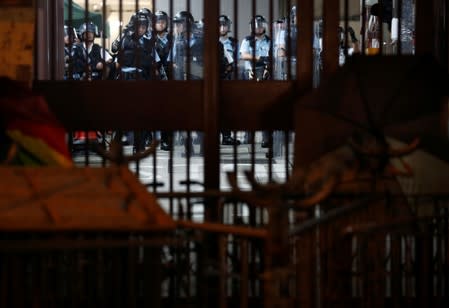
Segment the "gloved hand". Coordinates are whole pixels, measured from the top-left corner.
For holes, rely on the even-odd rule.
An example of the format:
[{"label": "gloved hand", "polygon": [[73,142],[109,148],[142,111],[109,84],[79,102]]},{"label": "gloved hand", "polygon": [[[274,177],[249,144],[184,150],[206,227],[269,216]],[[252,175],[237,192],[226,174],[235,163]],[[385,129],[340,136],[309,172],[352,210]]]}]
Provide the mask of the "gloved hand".
[{"label": "gloved hand", "polygon": [[254,78],[254,72],[252,69],[248,71],[248,78],[249,80],[253,80]]},{"label": "gloved hand", "polygon": [[258,62],[255,64],[260,65],[264,65],[268,63],[269,63],[269,57],[267,56],[262,56],[258,58],[260,59],[256,61]]}]

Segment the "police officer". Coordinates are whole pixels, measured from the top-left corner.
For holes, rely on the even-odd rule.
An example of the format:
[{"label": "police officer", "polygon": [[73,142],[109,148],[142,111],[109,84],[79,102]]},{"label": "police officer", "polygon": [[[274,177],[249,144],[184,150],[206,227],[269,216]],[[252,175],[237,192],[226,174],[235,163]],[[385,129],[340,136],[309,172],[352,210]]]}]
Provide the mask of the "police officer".
[{"label": "police officer", "polygon": [[[170,51],[173,45],[173,38],[168,29],[169,18],[167,13],[163,11],[157,11],[154,15],[154,25],[153,29],[155,38],[155,47],[160,59],[159,71],[160,73],[160,79],[165,80],[171,79],[170,78],[171,71],[169,65],[169,57]],[[167,151],[171,150],[171,137],[169,132],[165,131],[161,131],[161,144],[160,146],[161,150]]]},{"label": "police officer", "polygon": [[[243,78],[246,80],[265,80],[270,78],[269,67],[269,57],[271,53],[271,39],[266,35],[267,25],[266,19],[260,15],[256,15],[250,22],[251,35],[246,37],[242,42],[240,49],[240,58],[246,62],[244,62],[245,68]],[[262,139],[262,147],[266,148],[269,147],[269,132],[263,130]],[[253,65],[254,61],[256,65]]]},{"label": "police officer", "polygon": [[[343,27],[339,26],[338,28],[339,46],[339,65],[341,66],[345,64],[346,58],[345,50],[346,46],[345,41],[346,37],[345,32]],[[355,53],[359,53],[359,47],[358,40],[352,27],[349,26],[347,32],[349,34],[350,40],[350,44],[348,44],[347,55],[350,56]]]},{"label": "police officer", "polygon": [[226,62],[226,66],[221,79],[225,79],[229,80],[233,78],[233,72],[235,71],[238,60],[238,56],[237,49],[238,44],[237,40],[233,37],[229,36],[229,32],[231,32],[231,25],[232,23],[229,17],[225,15],[219,15],[219,40],[223,46],[224,50],[224,54]]},{"label": "police officer", "polygon": [[[172,61],[173,79],[178,80],[198,80],[203,78],[203,54],[204,38],[201,32],[201,24],[195,24],[195,21],[191,13],[187,11],[180,11],[173,16],[174,32],[174,38],[173,47],[169,56],[169,61]],[[202,141],[203,137],[201,132],[197,132],[197,138],[194,143],[200,144],[200,156],[202,153]],[[189,153],[193,155],[195,154],[192,144],[185,142],[185,146],[186,150],[185,155]],[[187,137],[183,139],[187,142]]]},{"label": "police officer", "polygon": [[155,49],[155,42],[154,38],[148,36],[149,20],[143,15],[138,15],[134,21],[133,31],[128,33],[123,37],[119,51],[118,59],[121,69],[123,79],[128,80],[139,79],[148,80],[157,78],[159,75],[157,71],[157,64],[160,60],[160,59]]},{"label": "police officer", "polygon": [[[133,32],[129,32],[123,37],[118,54],[118,59],[120,66],[121,78],[125,80],[146,80],[157,79],[159,75],[157,71],[157,65],[160,60],[155,48],[155,42],[154,37],[148,37],[150,20],[145,15],[141,14],[135,18],[133,27],[134,31]],[[134,149],[139,150],[152,141],[152,137],[150,132],[144,131],[140,139],[140,143],[136,143],[131,132],[127,132],[127,141],[130,143],[134,143]]]},{"label": "police officer", "polygon": [[[72,64],[73,48],[74,44],[75,44],[79,43],[79,39],[78,39],[76,30],[72,27],[70,27],[66,25],[64,25],[64,64],[65,62],[64,69],[64,78],[65,80],[70,79],[70,74],[72,74],[73,69]],[[72,77],[73,79],[73,74]]]},{"label": "police officer", "polygon": [[92,21],[87,23],[84,23],[80,26],[79,31],[81,38],[81,43],[75,44],[73,47],[73,75],[78,77],[74,79],[91,80],[102,79],[103,71],[104,70],[106,75],[109,70],[106,69],[108,65],[112,63],[112,58],[110,54],[99,45],[94,42],[95,36],[97,32],[97,27]]},{"label": "police officer", "polygon": [[119,35],[114,41],[111,45],[111,51],[114,55],[115,54],[119,51],[123,38],[127,35],[129,35],[135,32],[134,25],[135,27],[136,20],[139,16],[143,16],[148,19],[148,23],[149,25],[146,36],[151,37],[151,27],[152,15],[153,17],[151,10],[150,10],[146,8],[142,8],[132,15],[127,25],[123,28],[122,33],[119,34]]},{"label": "police officer", "polygon": [[169,18],[167,13],[163,11],[157,11],[154,15],[154,24],[155,46],[156,50],[160,58],[160,71],[161,79],[164,80],[170,79],[170,75],[169,60],[168,58],[173,45],[173,38],[168,29]]},{"label": "police officer", "polygon": [[[194,19],[190,12],[184,11],[180,11],[173,18],[175,38],[172,50],[173,72],[175,80],[185,80],[189,79],[193,80],[198,79],[202,79],[203,75],[203,48],[204,44],[203,37],[194,27],[195,23]],[[191,71],[187,72],[189,67]]]},{"label": "police officer", "polygon": [[281,76],[281,79],[287,79],[288,74],[286,61],[290,60],[290,66],[291,78],[295,80],[296,74],[296,70],[297,40],[296,17],[296,6],[293,6],[290,12],[289,18],[285,21],[285,25],[281,31],[277,36],[275,44],[277,48],[276,57],[280,65],[276,67],[277,71],[279,68],[282,72],[277,72],[278,76]]},{"label": "police officer", "polygon": [[[271,39],[266,35],[267,25],[266,19],[260,15],[256,15],[250,22],[251,35],[247,36],[242,42],[240,49],[240,58],[245,61],[244,64],[244,69],[245,69],[243,78],[246,80],[265,80],[270,78],[270,74],[268,70],[269,64],[268,62],[271,51]],[[255,66],[253,68],[253,62],[255,62]]]},{"label": "police officer", "polygon": [[[220,74],[222,79],[228,80],[232,79],[234,70],[235,70],[237,61],[237,47],[238,43],[236,39],[228,35],[231,30],[231,25],[232,23],[229,17],[225,15],[219,15],[219,40],[223,47],[224,65],[222,70]],[[222,136],[222,145],[240,145],[240,141],[232,137],[230,130],[224,130],[221,132]]]}]

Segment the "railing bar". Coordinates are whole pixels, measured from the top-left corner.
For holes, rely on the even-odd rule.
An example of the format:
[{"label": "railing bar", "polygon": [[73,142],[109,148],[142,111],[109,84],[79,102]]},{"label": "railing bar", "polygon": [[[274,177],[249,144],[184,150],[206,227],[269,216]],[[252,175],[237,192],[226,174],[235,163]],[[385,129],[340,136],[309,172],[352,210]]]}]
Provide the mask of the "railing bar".
[{"label": "railing bar", "polygon": [[89,132],[88,130],[84,130],[85,137],[84,144],[84,160],[85,166],[89,166],[90,165],[89,152]]},{"label": "railing bar", "polygon": [[190,167],[191,161],[191,152],[193,152],[193,148],[192,142],[191,131],[187,131],[187,137],[185,141],[184,140],[185,144],[186,166],[186,190],[187,194],[186,201],[187,210],[186,208],[187,214],[187,219],[191,219],[191,202],[189,195],[191,191],[191,189],[190,185],[191,185],[190,175],[191,165]]},{"label": "railing bar", "polygon": [[[142,131],[138,131],[134,130],[133,135],[133,143],[132,148],[133,146],[133,152],[135,148],[136,153],[137,152],[141,151],[141,147]],[[136,160],[135,163],[135,172],[137,177],[141,176],[140,175],[140,160]]]},{"label": "railing bar", "polygon": [[127,273],[128,275],[126,284],[128,289],[128,302],[127,307],[133,308],[136,307],[136,292],[135,294],[136,286],[136,248],[134,247],[128,247],[127,250],[128,251],[127,256],[128,261],[127,268]]},{"label": "railing bar", "polygon": [[284,162],[285,164],[285,182],[287,182],[288,181],[290,177],[289,170],[289,161],[290,149],[289,145],[290,141],[290,132],[287,130],[285,130],[284,132],[284,136],[285,154],[285,158]]},{"label": "railing bar", "polygon": [[[168,140],[170,147],[168,164],[168,168],[169,184],[168,182],[169,188],[169,193],[172,193],[174,190],[174,171],[173,166],[174,168],[174,162],[173,158],[174,154],[174,133],[175,132],[171,131],[167,133],[170,139]],[[174,213],[174,202],[173,197],[169,197],[169,212],[172,217],[173,217]]]},{"label": "railing bar", "polygon": [[363,55],[365,54],[366,44],[367,35],[366,18],[367,11],[366,6],[366,0],[362,0],[361,12],[362,20],[362,32],[361,30],[362,35],[361,50],[362,48],[361,53]]},{"label": "railing bar", "polygon": [[228,280],[227,273],[227,239],[226,235],[218,235],[219,247],[218,245],[219,253],[219,282],[219,307],[224,308],[228,307],[227,304],[227,278]]},{"label": "railing bar", "polygon": [[[286,32],[287,30],[286,39],[286,43],[287,73],[287,80],[291,80],[292,78],[292,71],[291,73],[292,65],[291,60],[293,56],[297,57],[295,56],[297,55],[292,55],[292,43],[297,44],[297,42],[292,42],[291,36],[292,32],[293,17],[291,13],[292,3],[291,5],[291,0],[287,0],[287,6],[288,10],[287,11],[288,17],[286,23],[287,21],[287,27]],[[295,10],[295,14],[297,17],[297,10]],[[296,36],[296,41],[298,38],[298,36]],[[297,69],[295,66],[295,72]],[[297,72],[296,72],[296,76],[298,76]],[[294,26],[296,29],[296,24]]]},{"label": "railing bar", "polygon": [[268,151],[266,155],[268,156],[268,171],[267,169],[268,175],[268,181],[271,182],[272,182],[273,178],[273,132],[274,134],[273,130],[270,129],[268,132],[269,136],[269,144]]},{"label": "railing bar", "polygon": [[[153,170],[153,192],[156,192],[157,190],[158,185],[157,180],[157,152],[152,156]],[[155,142],[156,138],[156,131],[152,131],[151,133],[150,131],[150,137],[152,134],[152,141]]]},{"label": "railing bar", "polygon": [[[175,44],[175,40],[173,30],[173,13],[174,15],[173,6],[173,1],[175,0],[169,0],[169,13],[168,11],[169,17],[168,26],[169,32],[169,36],[170,36],[172,40],[172,44],[168,57],[169,57],[167,61],[170,63],[173,63],[173,53]],[[173,65],[169,65],[169,77],[174,80],[173,76],[173,72],[174,70]]]},{"label": "railing bar", "polygon": [[[195,25],[193,20],[193,24],[191,24],[188,20],[187,25],[187,42],[186,59],[187,57],[186,66],[186,71],[185,69],[186,75],[186,80],[190,80],[191,78],[191,74],[190,76],[191,70],[191,60],[192,56],[191,51],[191,36],[193,32]],[[191,12],[191,0],[187,0],[186,7],[187,12]]]},{"label": "railing bar", "polygon": [[[233,146],[233,169],[236,174],[237,174],[238,170],[238,149],[237,151],[238,146],[237,143],[234,143]],[[234,140],[237,140],[237,132],[234,130],[232,134]]]},{"label": "railing bar", "polygon": [[239,45],[238,24],[238,0],[233,0],[233,9],[234,7],[233,14],[233,25],[234,23],[233,31],[236,44],[234,54],[234,61],[235,59],[234,70],[233,74],[235,80],[239,79],[240,74],[240,67],[239,62],[240,58],[239,51]]},{"label": "railing bar", "polygon": [[379,21],[379,55],[383,55],[383,46],[384,48],[383,41],[384,37],[383,32],[383,20],[385,15],[383,3],[383,0],[378,0],[379,10],[378,23]]},{"label": "railing bar", "polygon": [[397,47],[397,54],[401,55],[402,53],[402,24],[402,0],[396,0],[397,2],[397,14],[398,24]]},{"label": "railing bar", "polygon": [[[253,81],[257,81],[256,72],[256,58],[255,60],[256,54],[256,41],[255,37],[250,41],[252,50],[251,68],[254,74]],[[251,3],[251,9],[252,15],[250,21],[250,29],[252,33],[249,34],[252,36],[256,35],[254,31],[251,30],[255,30],[256,24],[255,18],[256,14],[256,0],[252,0]]]},{"label": "railing bar", "polygon": [[344,34],[344,52],[345,62],[346,62],[348,57],[349,39],[349,33],[348,29],[349,25],[349,2],[348,0],[344,0],[344,30],[343,28]]},{"label": "railing bar", "polygon": [[69,47],[68,45],[69,51],[69,62],[70,64],[68,68],[68,78],[69,80],[73,80],[73,56],[72,51],[74,39],[73,17],[73,0],[69,0],[68,5],[68,22],[69,42]]},{"label": "railing bar", "polygon": [[[106,9],[106,0],[102,0],[102,34],[101,38],[102,44],[102,58],[103,60],[106,59],[106,18],[107,14]],[[105,74],[107,70],[107,65],[106,61],[103,61],[104,64],[102,70],[102,79],[105,79]]]},{"label": "railing bar", "polygon": [[270,79],[273,79],[274,72],[273,67],[274,69],[274,59],[273,55],[274,45],[273,28],[273,24],[274,14],[273,16],[274,5],[273,0],[269,0],[269,6],[268,27],[268,31],[270,39],[270,51],[268,57],[269,61],[269,65]]},{"label": "railing bar", "polygon": [[[91,74],[90,75],[89,64],[89,60],[88,62],[89,57],[88,50],[87,48],[85,50],[83,47],[84,65],[84,73],[85,75],[84,80],[90,80]],[[84,14],[84,25],[86,28],[86,38],[87,36],[87,30],[89,18],[89,0],[85,0],[84,3],[85,3]],[[83,33],[81,33],[81,42],[82,44],[84,40]],[[95,32],[94,36],[94,38],[96,34]],[[86,43],[86,48],[87,46],[87,44]]]},{"label": "railing bar", "polygon": [[239,307],[243,308],[247,308],[248,306],[248,297],[249,293],[248,282],[249,281],[248,262],[249,258],[248,253],[248,241],[245,239],[239,239],[240,241],[240,252],[241,252],[239,260],[240,260],[240,269],[241,273],[240,278],[241,278],[240,283],[240,303]]}]

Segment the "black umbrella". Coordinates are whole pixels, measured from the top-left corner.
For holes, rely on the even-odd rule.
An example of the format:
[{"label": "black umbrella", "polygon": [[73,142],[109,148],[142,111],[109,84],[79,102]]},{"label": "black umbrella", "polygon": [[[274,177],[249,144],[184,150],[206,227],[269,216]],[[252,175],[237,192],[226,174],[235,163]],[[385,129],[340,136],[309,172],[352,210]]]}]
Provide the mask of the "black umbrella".
[{"label": "black umbrella", "polygon": [[442,112],[444,98],[447,94],[447,73],[430,56],[353,56],[332,76],[317,89],[297,100],[298,107],[295,119],[295,165],[303,166],[308,164],[330,151],[347,142],[349,137],[358,136],[370,136],[379,142],[385,141],[387,136],[408,142],[418,137],[426,148],[439,156],[448,159],[447,130],[441,129],[447,126],[447,119]]}]

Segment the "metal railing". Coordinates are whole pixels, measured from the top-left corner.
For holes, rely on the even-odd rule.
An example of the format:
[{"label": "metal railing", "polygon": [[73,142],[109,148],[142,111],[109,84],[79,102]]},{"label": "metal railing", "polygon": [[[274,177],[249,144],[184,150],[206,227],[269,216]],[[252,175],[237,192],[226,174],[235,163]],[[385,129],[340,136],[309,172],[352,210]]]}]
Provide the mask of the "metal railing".
[{"label": "metal railing", "polygon": [[[136,245],[126,233],[121,243],[116,236],[104,246],[83,236],[70,244],[69,251],[53,237],[49,254],[43,254],[38,237],[26,253],[6,247],[2,257],[2,292],[5,306],[35,303],[62,305],[69,303],[83,305],[98,303],[120,307],[144,305],[148,301],[157,306],[178,307],[219,305],[223,307],[268,307],[287,306],[314,307],[355,305],[365,307],[377,304],[387,306],[447,306],[447,205],[437,207],[429,216],[410,215],[400,206],[399,214],[379,206],[385,199],[373,201],[369,193],[366,200],[359,195],[332,199],[307,211],[287,211],[275,214],[263,207],[254,207],[239,200],[224,184],[223,160],[227,160],[227,168],[239,174],[247,168],[258,177],[262,167],[265,181],[287,182],[294,167],[295,101],[338,69],[339,50],[348,56],[349,34],[340,42],[335,32],[340,22],[348,30],[353,12],[348,1],[323,1],[322,6],[315,1],[267,1],[263,6],[257,1],[205,1],[201,3],[187,0],[184,8],[202,11],[198,18],[204,17],[204,74],[202,80],[124,80],[64,81],[56,68],[62,67],[62,43],[51,42],[61,49],[41,48],[50,54],[50,77],[35,81],[35,89],[44,94],[51,108],[70,132],[99,132],[101,137],[92,139],[107,148],[113,133],[135,131],[137,137],[141,131],[152,132],[155,139],[160,131],[171,133],[172,150],[157,153],[144,162],[129,165],[179,223],[178,228],[161,246],[157,253],[146,254],[151,245],[143,236]],[[244,11],[256,16],[261,6],[270,26],[288,13],[295,4],[298,24],[287,23],[286,34],[301,29],[302,34],[296,38],[296,62],[292,53],[292,42],[287,40],[286,80],[220,80],[217,41],[218,16],[224,6],[233,20],[233,32],[240,34],[248,23],[240,17]],[[423,0],[416,2],[416,54],[430,52],[440,57],[440,63],[447,63],[445,48],[435,50],[435,39],[445,31],[434,34],[430,29],[445,18],[432,19],[434,9],[444,6],[442,1],[433,1],[431,7]],[[176,143],[178,132],[189,144],[195,132],[203,132],[201,159],[202,177],[191,176],[194,157],[182,157],[181,150],[190,148]],[[237,146],[220,147],[220,132],[228,128],[236,138],[242,132],[249,132],[248,153],[242,154]],[[369,52],[367,28],[370,16],[364,2],[358,12],[361,54]],[[76,158],[79,164],[89,166],[110,164],[92,153],[87,141],[81,144],[81,155]],[[400,36],[397,42],[377,51],[381,55],[391,52],[400,54],[406,47]],[[273,133],[267,150],[260,150],[260,133],[267,130]],[[322,19],[322,51],[318,54],[313,42]],[[60,6],[48,2],[44,6],[53,26],[60,23],[51,12]],[[27,285],[27,296],[5,295],[17,285]],[[164,186],[159,186],[161,161],[168,166]],[[166,9],[172,17],[176,14],[175,1],[167,1]],[[118,2],[119,21],[125,22],[122,0]],[[332,216],[338,208],[348,206],[348,213]],[[23,239],[12,234],[13,245],[23,245]],[[132,13],[140,9],[143,1],[136,1]],[[151,9],[158,9],[159,1],[151,1]],[[382,45],[386,34],[382,30],[378,37]],[[156,256],[161,253],[163,257],[147,261],[146,256]],[[107,1],[102,1],[102,13],[106,15]],[[54,27],[54,36],[59,38],[62,30]],[[133,154],[132,145],[125,148],[127,156]],[[403,10],[399,9],[394,13],[400,20]],[[407,1],[393,2],[405,8]],[[179,163],[182,159],[184,171],[179,172]],[[276,68],[271,53],[271,70]],[[418,197],[415,204],[428,202]],[[343,19],[336,13],[342,9]],[[430,196],[437,204],[438,197]],[[242,3],[249,6],[241,10]],[[107,44],[103,36],[102,47]],[[239,75],[239,66],[234,74]]]}]

